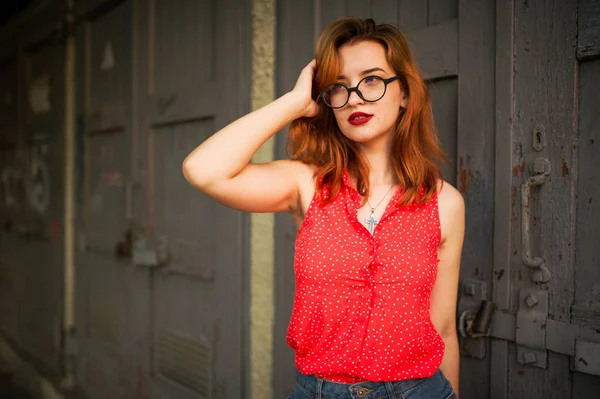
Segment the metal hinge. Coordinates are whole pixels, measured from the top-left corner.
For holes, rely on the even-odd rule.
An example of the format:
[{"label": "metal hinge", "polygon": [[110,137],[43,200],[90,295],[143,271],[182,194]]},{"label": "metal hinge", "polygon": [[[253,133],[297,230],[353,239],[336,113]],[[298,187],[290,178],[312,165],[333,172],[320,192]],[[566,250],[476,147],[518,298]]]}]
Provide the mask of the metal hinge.
[{"label": "metal hinge", "polygon": [[504,311],[494,310],[491,302],[483,300],[476,312],[462,315],[461,319],[465,324],[459,327],[463,338],[479,340],[487,337],[509,341],[517,344],[519,363],[545,369],[547,365],[547,351],[572,356],[572,370],[588,374],[600,375],[600,331],[595,329],[548,319],[548,291],[532,289],[522,289],[519,294],[519,309],[516,315]]}]

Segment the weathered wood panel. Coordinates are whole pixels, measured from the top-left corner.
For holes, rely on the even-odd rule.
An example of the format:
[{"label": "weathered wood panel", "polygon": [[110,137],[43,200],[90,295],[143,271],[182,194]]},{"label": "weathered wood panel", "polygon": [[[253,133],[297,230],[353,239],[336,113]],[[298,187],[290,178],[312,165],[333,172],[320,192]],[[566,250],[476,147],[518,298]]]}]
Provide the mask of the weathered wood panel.
[{"label": "weathered wood panel", "polygon": [[428,25],[436,25],[447,20],[455,19],[458,15],[458,0],[428,0]]},{"label": "weathered wood panel", "polygon": [[[495,35],[496,45],[495,86],[495,148],[494,203],[494,230],[492,293],[491,298],[498,310],[510,310],[510,298],[511,226],[512,178],[510,173],[512,162],[513,106],[513,87],[514,71],[513,67],[514,13],[513,2],[496,2],[496,30]],[[490,347],[490,374],[495,377],[490,379],[490,388],[489,395],[490,399],[508,399],[508,381],[509,343],[501,340],[491,340]]]},{"label": "weathered wood panel", "polygon": [[[577,149],[578,165],[577,198],[576,202],[577,208],[575,267],[575,305],[600,307],[600,244],[600,175],[600,112],[598,112],[600,104],[600,60],[581,62],[579,73],[579,135]],[[584,317],[584,313],[590,316],[592,312],[577,312],[574,306],[573,317],[580,316],[585,320],[596,320],[595,325],[600,329],[600,312],[593,312],[596,317]]]},{"label": "weathered wood panel", "polygon": [[[286,334],[291,314],[295,287],[293,262],[296,231],[296,225],[288,213],[276,213],[275,218],[275,276],[274,280],[275,306],[273,346],[274,350],[273,357],[273,386],[274,397],[285,398],[293,389],[295,382],[294,354],[286,342]],[[277,0],[277,23],[276,62],[277,68],[276,95],[280,96],[293,88],[301,70],[314,56],[314,46],[311,36],[307,39],[306,35],[298,32],[313,33],[316,22],[315,17],[316,10],[309,4],[303,4],[294,0]],[[276,135],[276,157],[280,159],[287,158],[287,128]]]},{"label": "weathered wood panel", "polygon": [[380,0],[372,0],[372,16],[375,21],[379,24],[385,23],[392,24],[398,26],[398,1]]},{"label": "weathered wood panel", "polygon": [[428,5],[427,1],[419,0],[399,0],[400,4],[398,8],[398,20],[399,24],[398,26],[402,31],[407,32],[427,27],[428,23]]},{"label": "weathered wood panel", "polygon": [[444,79],[429,83],[428,87],[432,103],[433,113],[436,126],[439,134],[443,149],[448,159],[448,165],[444,165],[443,175],[445,180],[456,186],[456,165],[457,143],[457,131],[458,93],[458,79]]},{"label": "weathered wood panel", "polygon": [[[461,278],[470,277],[479,277],[491,285],[493,253],[494,147],[494,62],[495,46],[494,37],[495,15],[495,2],[490,0],[461,0],[459,3],[457,27],[458,31],[458,49],[456,53],[458,65],[458,106],[457,151],[456,155],[457,169],[457,188],[464,196],[466,207],[466,229],[460,273]],[[489,355],[480,360],[468,357],[461,358],[461,396],[468,398],[483,398],[489,396]]]},{"label": "weathered wood panel", "polygon": [[600,55],[600,0],[579,0],[578,5],[578,31],[577,56],[579,59],[592,58]]},{"label": "weathered wood panel", "polygon": [[[514,48],[515,64],[514,94],[513,173],[512,246],[511,279],[513,286],[512,305],[516,307],[519,288],[534,287],[529,268],[523,265],[521,258],[521,206],[518,196],[522,182],[530,176],[529,165],[538,157],[548,158],[552,165],[552,174],[545,184],[532,190],[531,214],[532,220],[532,255],[543,257],[553,276],[549,283],[538,287],[550,291],[549,317],[557,321],[570,322],[570,306],[573,300],[575,235],[574,216],[575,185],[577,172],[575,157],[576,132],[574,126],[576,115],[575,83],[576,79],[577,61],[575,56],[577,28],[577,11],[575,2],[567,1],[515,1],[515,33]],[[569,398],[571,393],[570,380],[564,372],[569,369],[569,357],[549,352],[547,369],[518,365],[517,350],[511,350],[509,397]],[[538,152],[533,149],[533,131],[536,126],[542,126],[546,133],[546,147]]]},{"label": "weathered wood panel", "polygon": [[408,31],[406,36],[417,60],[418,66],[426,79],[433,79],[456,76],[458,73],[458,22],[455,18],[437,25],[418,30]]}]

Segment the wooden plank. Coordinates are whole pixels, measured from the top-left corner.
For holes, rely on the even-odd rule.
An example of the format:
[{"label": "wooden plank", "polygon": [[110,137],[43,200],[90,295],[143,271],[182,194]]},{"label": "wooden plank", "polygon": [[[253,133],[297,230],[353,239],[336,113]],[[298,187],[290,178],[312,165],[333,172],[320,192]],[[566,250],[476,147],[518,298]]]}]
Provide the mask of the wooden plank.
[{"label": "wooden plank", "polygon": [[571,307],[572,315],[572,319],[571,323],[578,326],[585,327],[589,327],[600,331],[600,307],[580,306],[575,305]]},{"label": "wooden plank", "polygon": [[457,134],[458,93],[457,86],[457,79],[443,79],[445,80],[435,81],[428,84],[428,88],[430,94],[435,122],[440,138],[444,152],[448,155],[449,166],[443,170],[444,179],[454,186],[456,183],[456,166]]},{"label": "wooden plank", "polygon": [[[494,96],[495,43],[494,39],[495,19],[495,0],[464,0],[460,2],[457,26],[455,21],[447,22],[428,28],[433,29],[449,26],[458,27],[458,43],[456,52],[458,67],[458,119],[456,160],[458,164],[457,179],[457,187],[464,197],[466,206],[466,231],[463,250],[460,275],[462,279],[475,276],[483,280],[491,287],[493,258],[493,227],[494,173],[494,127],[495,119]],[[484,398],[489,396],[490,378],[490,356],[480,360],[467,357],[461,358],[461,397],[472,398]],[[445,40],[440,35],[438,41]]]},{"label": "wooden plank", "polygon": [[600,55],[600,0],[579,0],[578,5],[578,32],[577,55],[578,59],[583,59],[595,57]]},{"label": "wooden plank", "polygon": [[[514,13],[513,2],[501,2],[496,2],[496,22],[495,111],[496,116],[495,137],[494,213],[493,273],[492,282],[492,299],[498,310],[510,310],[511,241],[511,205],[512,201],[511,174],[506,172],[511,170],[512,160],[513,83],[514,75],[513,65]],[[508,383],[509,343],[493,339],[490,345],[491,354],[490,359],[490,374],[495,377],[490,379],[490,386],[489,395],[490,399],[508,399]]]},{"label": "wooden plank", "polygon": [[417,31],[410,31],[406,33],[406,37],[416,58],[419,67],[426,79],[436,79],[448,77],[457,76],[458,72],[458,23],[456,19],[432,27],[428,27]]},{"label": "wooden plank", "polygon": [[[574,49],[577,43],[577,11],[575,2],[518,1],[514,3],[515,10],[514,67],[514,128],[512,137],[513,155],[512,192],[515,197],[511,213],[512,258],[511,263],[512,303],[516,303],[519,289],[533,286],[529,269],[521,261],[521,212],[519,198],[521,185],[530,175],[528,166],[539,156],[546,158],[552,163],[552,178],[544,185],[532,190],[532,256],[542,256],[552,271],[552,277],[546,286],[552,299],[549,304],[549,314],[555,321],[569,323],[571,318],[570,309],[573,302],[575,234],[575,201],[577,174],[575,160],[577,103],[576,89],[577,62]],[[518,363],[517,351],[511,351],[509,378],[509,397],[571,398],[571,390],[568,371],[569,357],[549,352],[547,370],[534,367],[525,368]],[[532,145],[533,131],[538,126],[544,127],[548,137],[546,147],[540,152],[534,150]]]},{"label": "wooden plank", "polygon": [[359,18],[364,19],[371,17],[372,13],[371,12],[371,6],[370,1],[366,0],[346,0],[346,15]]},{"label": "wooden plank", "polygon": [[428,0],[428,26],[436,25],[447,20],[455,19],[458,15],[458,0]]},{"label": "wooden plank", "polygon": [[[332,22],[337,19],[346,15],[346,9],[345,0],[317,0],[318,5],[317,14],[319,18],[317,26],[321,29],[316,36],[317,39],[319,34]],[[306,4],[303,5],[306,7]]]},{"label": "wooden plank", "polygon": [[223,92],[220,88],[220,82],[214,81],[206,81],[188,85],[190,86],[169,92],[164,92],[159,95],[149,96],[148,103],[148,116],[152,125],[164,125],[178,122],[186,120],[194,120],[212,118],[221,108],[221,101],[227,101],[227,97],[223,96]]},{"label": "wooden plank", "polygon": [[[275,218],[275,271],[274,284],[275,306],[273,346],[273,367],[274,397],[281,398],[287,397],[293,389],[296,376],[292,350],[288,346],[285,339],[292,308],[295,287],[293,261],[296,232],[296,226],[289,214],[285,213],[276,213]],[[280,96],[293,88],[301,70],[314,56],[314,44],[311,34],[318,22],[315,15],[318,11],[312,7],[312,2],[307,3],[294,0],[278,0],[276,5],[277,19],[276,65],[276,96]],[[287,128],[276,135],[276,158],[286,158]]]},{"label": "wooden plank", "polygon": [[573,373],[573,392],[571,397],[575,399],[597,399],[598,393],[598,388],[600,385],[600,376],[578,373]]},{"label": "wooden plank", "polygon": [[[600,114],[597,107],[600,102],[600,59],[581,62],[579,72],[579,137],[578,154],[577,207],[576,226],[577,234],[575,269],[575,304],[583,306],[600,306],[600,250],[600,228],[600,175],[598,171],[600,167],[600,133],[598,129],[600,122]],[[573,312],[579,308],[574,306]]]},{"label": "wooden plank", "polygon": [[399,0],[398,17],[399,28],[404,32],[408,32],[427,27],[428,13],[428,5],[426,1],[420,0]]},{"label": "wooden plank", "polygon": [[372,0],[372,14],[375,21],[379,24],[390,24],[398,26],[398,2],[395,0]]}]

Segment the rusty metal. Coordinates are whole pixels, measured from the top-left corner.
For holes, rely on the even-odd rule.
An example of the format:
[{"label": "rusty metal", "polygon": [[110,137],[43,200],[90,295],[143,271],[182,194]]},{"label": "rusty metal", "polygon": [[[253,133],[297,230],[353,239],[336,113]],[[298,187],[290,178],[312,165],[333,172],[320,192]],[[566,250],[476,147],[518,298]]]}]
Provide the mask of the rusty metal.
[{"label": "rusty metal", "polygon": [[521,231],[522,247],[521,254],[523,263],[531,269],[532,273],[531,277],[534,282],[548,282],[551,276],[550,272],[546,266],[543,258],[539,257],[533,257],[531,254],[531,239],[530,235],[531,231],[530,223],[531,215],[530,207],[531,191],[531,187],[541,185],[546,182],[547,174],[537,174],[527,179],[521,186],[522,202]]}]

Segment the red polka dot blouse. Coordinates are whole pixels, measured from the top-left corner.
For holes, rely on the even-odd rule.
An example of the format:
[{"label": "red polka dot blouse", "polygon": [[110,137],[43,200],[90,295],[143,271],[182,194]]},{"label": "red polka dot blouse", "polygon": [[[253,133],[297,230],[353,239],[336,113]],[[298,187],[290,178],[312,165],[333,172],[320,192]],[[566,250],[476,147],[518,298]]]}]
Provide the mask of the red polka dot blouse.
[{"label": "red polka dot blouse", "polygon": [[[372,234],[359,222],[356,215],[361,203],[360,194],[349,184],[346,173],[342,190],[333,202],[324,205],[315,198],[311,202],[295,242],[295,261],[296,291],[291,319],[287,334],[287,342],[295,352],[296,366],[300,372],[337,382],[350,383],[362,381],[393,381],[432,376],[440,366],[445,345],[430,320],[430,300],[437,273],[437,251],[441,238],[437,194],[424,205],[396,206],[401,190],[396,191]],[[322,195],[327,197],[329,188],[323,187]]]}]

